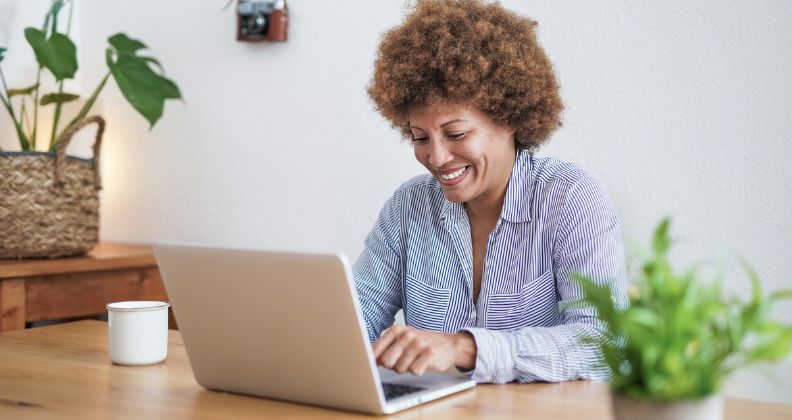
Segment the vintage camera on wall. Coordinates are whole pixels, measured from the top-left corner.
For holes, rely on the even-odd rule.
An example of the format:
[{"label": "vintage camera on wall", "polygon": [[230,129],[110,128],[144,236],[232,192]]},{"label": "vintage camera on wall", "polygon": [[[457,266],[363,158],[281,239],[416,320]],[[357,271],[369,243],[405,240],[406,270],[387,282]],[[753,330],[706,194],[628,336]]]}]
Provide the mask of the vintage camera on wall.
[{"label": "vintage camera on wall", "polygon": [[286,41],[288,33],[288,10],[285,0],[239,0],[237,11],[237,40],[253,42],[262,41]]}]

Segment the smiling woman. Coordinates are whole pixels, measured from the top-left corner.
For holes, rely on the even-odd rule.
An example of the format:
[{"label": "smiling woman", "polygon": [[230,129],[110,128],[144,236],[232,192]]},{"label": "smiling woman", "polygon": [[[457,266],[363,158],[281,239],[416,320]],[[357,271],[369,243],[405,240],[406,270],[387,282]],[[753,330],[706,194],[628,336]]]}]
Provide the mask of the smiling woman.
[{"label": "smiling woman", "polygon": [[481,208],[496,207],[502,200],[511,171],[516,152],[513,138],[514,130],[505,125],[496,123],[484,113],[471,106],[452,103],[438,103],[411,110],[409,122],[413,137],[415,157],[429,172],[435,176],[443,187],[448,200],[458,203],[466,203],[466,207]]},{"label": "smiling woman", "polygon": [[[537,41],[533,21],[481,0],[419,0],[402,24],[386,32],[380,45],[369,93],[378,110],[412,142],[415,157],[430,173],[405,182],[385,205],[364,244],[364,250],[353,268],[363,314],[379,365],[415,374],[457,366],[479,382],[552,381],[605,378],[606,374],[598,348],[580,341],[581,335],[597,336],[602,333],[593,308],[572,304],[584,296],[571,275],[578,272],[603,284],[611,284],[617,306],[626,304],[626,276],[619,219],[599,181],[580,167],[557,159],[536,157],[533,153],[559,126],[563,107],[552,66]],[[392,326],[397,310],[404,309],[406,326]]]}]

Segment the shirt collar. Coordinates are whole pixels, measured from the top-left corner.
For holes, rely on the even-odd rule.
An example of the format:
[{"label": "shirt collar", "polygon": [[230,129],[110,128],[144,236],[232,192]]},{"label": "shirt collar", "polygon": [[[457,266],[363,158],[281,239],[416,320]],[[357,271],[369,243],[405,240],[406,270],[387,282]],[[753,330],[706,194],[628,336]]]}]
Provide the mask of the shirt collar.
[{"label": "shirt collar", "polygon": [[[532,161],[532,156],[530,152],[523,150],[517,153],[507,189],[501,214],[501,219],[514,223],[523,222],[530,222],[531,218],[530,210],[531,188],[533,184],[531,181]],[[463,203],[454,203],[444,199],[442,212],[440,218],[444,223],[446,228],[450,229],[466,214]]]},{"label": "shirt collar", "polygon": [[440,220],[444,222],[445,229],[449,231],[465,216],[465,209],[463,203],[456,203],[449,201],[444,195],[443,200],[443,208],[440,216]]},{"label": "shirt collar", "polygon": [[515,161],[507,189],[501,214],[501,218],[507,221],[516,223],[521,222],[531,222],[531,199],[533,182],[531,182],[532,174],[532,154],[526,150],[518,151]]}]

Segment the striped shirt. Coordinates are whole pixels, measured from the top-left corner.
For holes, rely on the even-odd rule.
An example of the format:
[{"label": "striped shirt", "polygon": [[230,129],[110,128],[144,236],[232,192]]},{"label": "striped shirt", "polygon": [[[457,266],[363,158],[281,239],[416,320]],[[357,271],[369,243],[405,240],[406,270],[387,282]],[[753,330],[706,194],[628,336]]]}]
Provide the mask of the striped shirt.
[{"label": "striped shirt", "polygon": [[477,301],[473,301],[473,275],[470,225],[463,204],[447,201],[437,179],[428,174],[416,177],[403,184],[385,204],[364,243],[364,248],[353,269],[363,315],[372,342],[393,323],[397,310],[404,309],[406,324],[416,328],[449,333],[467,331],[474,337],[477,348],[475,368],[468,373],[478,382],[500,383],[586,379],[607,379],[607,370],[601,365],[601,355],[594,346],[580,342],[580,335],[598,335],[599,328],[594,309],[569,304],[583,295],[570,276],[577,272],[613,286],[615,302],[626,306],[626,273],[619,219],[602,186],[593,176],[576,165],[551,158],[539,158],[524,150],[517,154],[507,189],[500,217],[488,238],[480,291]]}]

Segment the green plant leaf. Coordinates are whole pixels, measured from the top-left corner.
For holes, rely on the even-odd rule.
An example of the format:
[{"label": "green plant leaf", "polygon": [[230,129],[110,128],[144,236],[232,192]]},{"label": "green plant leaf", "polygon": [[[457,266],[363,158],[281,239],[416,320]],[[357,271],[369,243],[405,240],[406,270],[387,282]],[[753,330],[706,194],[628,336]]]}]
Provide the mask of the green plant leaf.
[{"label": "green plant leaf", "polygon": [[695,266],[682,270],[672,267],[667,257],[673,243],[669,236],[670,220],[664,218],[657,227],[651,241],[652,253],[646,254],[641,265],[642,271],[630,271],[638,275],[638,279],[631,279],[637,292],[632,293],[630,307],[616,310],[611,295],[610,283],[577,275],[573,276],[583,293],[582,299],[569,306],[577,311],[589,305],[594,308],[601,323],[600,335],[589,335],[582,338],[583,343],[596,345],[602,354],[603,362],[612,373],[611,386],[612,391],[637,398],[658,401],[672,401],[702,397],[719,392],[727,375],[739,368],[757,362],[777,362],[789,356],[792,351],[792,325],[773,321],[771,315],[773,302],[792,298],[792,290],[784,289],[763,296],[760,279],[748,262],[741,261],[753,290],[748,298],[725,297],[721,291],[722,272],[711,282],[704,282]]},{"label": "green plant leaf", "polygon": [[140,56],[140,58],[150,63],[155,65],[158,68],[160,73],[164,73],[164,68],[160,62],[156,58],[144,56]]},{"label": "green plant leaf", "polygon": [[746,361],[749,363],[761,361],[768,362],[774,362],[779,361],[786,357],[792,349],[792,327],[787,327],[779,323],[772,322],[768,322],[756,328],[756,343],[751,346],[746,356]]},{"label": "green plant leaf", "polygon": [[127,55],[120,55],[117,62],[113,61],[111,52],[108,48],[108,65],[113,76],[122,93],[131,105],[149,122],[152,128],[161,117],[164,107],[164,95],[157,90],[159,83],[156,78],[156,74],[151,71],[145,63],[135,59],[122,59]]},{"label": "green plant leaf", "polygon": [[5,48],[0,47],[0,62],[2,62],[4,58],[4,54],[7,49]]},{"label": "green plant leaf", "polygon": [[782,289],[774,292],[769,295],[769,299],[772,301],[785,300],[792,300],[792,290],[788,289]]},{"label": "green plant leaf", "polygon": [[26,95],[31,95],[39,87],[39,83],[25,88],[13,89],[9,89],[8,92],[9,97],[15,96]]},{"label": "green plant leaf", "polygon": [[122,33],[118,33],[112,36],[107,40],[113,48],[119,53],[126,53],[135,54],[139,50],[148,48],[145,44],[138,40],[129,38],[126,34]]},{"label": "green plant leaf", "polygon": [[671,242],[669,237],[668,232],[670,225],[670,218],[664,218],[656,229],[653,240],[653,248],[657,255],[665,255],[670,246]]},{"label": "green plant leaf", "polygon": [[658,316],[658,314],[653,310],[646,308],[641,307],[637,307],[633,310],[629,311],[630,320],[643,327],[650,328],[656,328],[660,327],[664,320]]},{"label": "green plant leaf", "polygon": [[120,90],[128,101],[153,127],[162,116],[165,99],[181,99],[181,94],[175,83],[152,69],[150,64],[154,65],[162,72],[162,67],[157,60],[151,57],[137,56],[136,52],[146,46],[141,42],[130,38],[123,34],[116,34],[108,39],[112,47],[107,49],[106,54],[107,64]]},{"label": "green plant leaf", "polygon": [[76,53],[76,46],[66,35],[54,32],[48,40],[43,31],[30,27],[25,29],[25,37],[33,49],[37,60],[40,65],[48,69],[58,81],[69,78],[73,78],[78,68]]},{"label": "green plant leaf", "polygon": [[748,262],[741,258],[741,262],[751,282],[752,290],[752,294],[751,303],[758,304],[762,297],[760,281],[758,275],[755,270]]},{"label": "green plant leaf", "polygon": [[40,101],[40,105],[44,106],[49,104],[56,103],[64,103],[68,102],[73,101],[79,98],[80,96],[76,94],[66,93],[49,93],[42,96]]},{"label": "green plant leaf", "polygon": [[36,84],[25,88],[15,89],[9,89],[8,92],[9,97],[21,95],[30,95],[38,88],[39,84]]},{"label": "green plant leaf", "polygon": [[177,85],[172,81],[164,77],[159,77],[160,88],[162,92],[164,97],[168,99],[182,99],[181,93]]},{"label": "green plant leaf", "polygon": [[52,28],[52,33],[57,32],[58,14],[65,4],[65,0],[53,0],[50,8],[48,12],[45,16],[45,21],[43,26],[42,31],[46,32],[51,22]]}]

